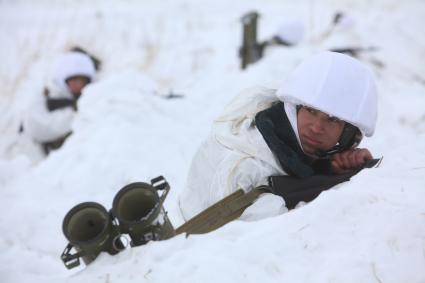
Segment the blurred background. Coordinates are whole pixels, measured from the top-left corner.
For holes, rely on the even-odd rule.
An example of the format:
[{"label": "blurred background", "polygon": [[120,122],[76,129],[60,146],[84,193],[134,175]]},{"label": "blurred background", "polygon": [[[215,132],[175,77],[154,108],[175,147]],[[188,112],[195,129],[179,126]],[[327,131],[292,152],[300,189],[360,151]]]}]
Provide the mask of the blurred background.
[{"label": "blurred background", "polygon": [[[389,156],[396,150],[400,156],[416,155],[409,151],[409,143],[424,140],[425,124],[425,2],[420,0],[383,0],[369,1],[347,0],[303,0],[297,1],[259,0],[215,1],[200,0],[95,0],[91,1],[69,0],[39,0],[35,1],[0,0],[0,228],[0,272],[7,282],[56,280],[58,276],[69,276],[58,257],[66,242],[61,231],[62,216],[76,203],[89,200],[100,202],[109,207],[115,193],[124,185],[134,181],[146,181],[163,174],[172,186],[166,206],[174,226],[182,222],[177,205],[178,192],[183,188],[192,156],[209,131],[211,123],[229,101],[242,90],[255,85],[277,88],[288,74],[303,58],[323,50],[345,50],[369,66],[377,78],[379,89],[379,114],[377,130],[373,138],[362,143],[377,156]],[[42,93],[56,58],[77,45],[102,61],[95,81],[85,89],[78,103],[78,113],[72,126],[73,133],[61,148],[45,157],[35,142],[20,128],[24,117],[31,108],[31,100]],[[243,69],[240,49],[243,45],[243,16],[254,11],[258,13],[256,42],[263,43],[279,35],[290,41],[289,45],[270,44],[261,51],[261,55]],[[421,154],[406,160],[422,165],[423,149]]]}]

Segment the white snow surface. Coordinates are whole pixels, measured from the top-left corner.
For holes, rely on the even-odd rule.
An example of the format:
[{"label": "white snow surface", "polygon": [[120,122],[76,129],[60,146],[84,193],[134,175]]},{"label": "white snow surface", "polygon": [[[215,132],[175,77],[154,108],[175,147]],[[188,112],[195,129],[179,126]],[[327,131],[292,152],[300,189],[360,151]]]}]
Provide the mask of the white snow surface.
[{"label": "white snow surface", "polygon": [[[425,21],[425,2],[420,0],[339,1],[335,0],[286,1],[270,0],[203,1],[187,0],[140,1],[132,0],[55,1],[51,0],[31,1],[0,1],[0,132],[0,282],[354,282],[379,282],[386,283],[425,282],[425,36],[423,32]],[[164,205],[175,227],[183,223],[178,206],[178,196],[183,187],[192,156],[210,128],[211,122],[238,92],[255,85],[276,87],[296,64],[309,55],[317,51],[346,46],[375,47],[379,50],[363,54],[360,59],[371,67],[377,78],[379,90],[379,116],[375,136],[362,142],[376,157],[385,156],[380,167],[363,171],[351,180],[321,194],[316,200],[284,214],[256,221],[235,221],[214,232],[204,235],[180,236],[134,248],[129,248],[114,256],[103,253],[90,265],[67,271],[59,257],[67,242],[61,228],[63,217],[70,208],[83,201],[95,201],[110,209],[116,192],[126,184],[136,181],[146,182],[159,175],[165,176],[172,188]],[[49,67],[57,55],[73,45],[79,45],[101,58],[104,64],[97,81],[85,89],[71,135],[62,148],[44,159],[25,134],[17,134],[21,118],[32,97],[40,94]],[[260,11],[259,40],[271,37],[282,21],[290,18],[305,21],[307,37],[295,48],[276,47],[268,50],[264,58],[244,71],[239,69],[238,49],[241,43],[241,14],[252,10]],[[346,12],[352,24],[337,26],[328,33],[333,14],[338,11]],[[186,95],[181,99],[166,100],[162,96],[172,91]]]}]

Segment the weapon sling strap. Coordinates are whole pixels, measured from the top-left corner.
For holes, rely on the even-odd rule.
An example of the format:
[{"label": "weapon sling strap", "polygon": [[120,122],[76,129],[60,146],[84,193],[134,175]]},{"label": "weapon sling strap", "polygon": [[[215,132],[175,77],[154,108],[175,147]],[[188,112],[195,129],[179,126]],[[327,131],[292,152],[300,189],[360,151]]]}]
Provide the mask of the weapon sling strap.
[{"label": "weapon sling strap", "polygon": [[189,234],[202,234],[210,232],[217,229],[234,220],[240,217],[246,208],[252,204],[261,194],[270,192],[270,188],[266,186],[260,186],[246,193],[241,189],[240,189],[216,203],[192,218],[181,226],[176,229],[176,234],[184,233]]}]

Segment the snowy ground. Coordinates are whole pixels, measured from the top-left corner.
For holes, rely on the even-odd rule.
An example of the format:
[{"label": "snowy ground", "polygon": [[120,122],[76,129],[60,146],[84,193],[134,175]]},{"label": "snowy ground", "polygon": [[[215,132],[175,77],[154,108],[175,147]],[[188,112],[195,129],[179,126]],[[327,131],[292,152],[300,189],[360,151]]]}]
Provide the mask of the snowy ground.
[{"label": "snowy ground", "polygon": [[[177,1],[64,1],[0,1],[0,114],[0,250],[0,282],[240,282],[425,282],[425,36],[423,32],[425,9],[425,2],[419,0],[341,1],[299,1],[295,4],[276,0],[210,1],[181,0]],[[127,250],[114,257],[103,253],[92,265],[68,271],[58,257],[67,243],[61,231],[62,218],[71,207],[82,201],[96,201],[110,209],[115,192],[132,181],[146,181],[163,174],[172,186],[165,205],[175,227],[183,223],[177,207],[178,194],[183,187],[191,158],[200,142],[207,134],[212,120],[239,91],[257,84],[274,88],[301,59],[316,51],[347,45],[379,47],[378,51],[362,55],[362,60],[374,70],[379,84],[379,117],[376,135],[363,143],[377,156],[385,157],[380,167],[362,172],[349,182],[323,194],[315,201],[281,216],[254,222],[236,221],[215,232],[200,236],[180,237]],[[48,69],[57,54],[76,43],[97,55],[105,62],[98,81],[86,89],[79,105],[79,115],[74,125],[74,133],[62,148],[43,160],[25,136],[17,134],[22,113],[33,95],[38,95]],[[263,60],[241,73],[237,53],[241,38],[240,15],[254,9],[260,11],[259,38],[269,38],[284,19],[293,18],[303,20],[308,30],[304,41],[295,48],[273,48]],[[343,11],[351,15],[354,25],[336,28],[329,37],[323,38],[336,11]],[[167,100],[160,96],[171,91],[186,95],[183,99]]]}]

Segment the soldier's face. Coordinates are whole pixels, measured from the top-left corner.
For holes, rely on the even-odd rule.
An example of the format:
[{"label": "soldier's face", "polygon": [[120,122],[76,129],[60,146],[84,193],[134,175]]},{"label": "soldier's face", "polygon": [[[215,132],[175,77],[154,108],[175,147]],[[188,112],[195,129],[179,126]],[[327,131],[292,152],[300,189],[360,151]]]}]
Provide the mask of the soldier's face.
[{"label": "soldier's face", "polygon": [[308,107],[302,106],[299,110],[297,116],[297,125],[300,139],[304,152],[310,155],[314,155],[319,151],[326,151],[332,148],[338,142],[344,127],[345,122],[334,117],[332,117],[318,110]]},{"label": "soldier's face", "polygon": [[86,77],[82,76],[76,76],[66,80],[66,82],[70,91],[74,96],[75,98],[79,98],[84,87],[89,84],[90,80]]}]

